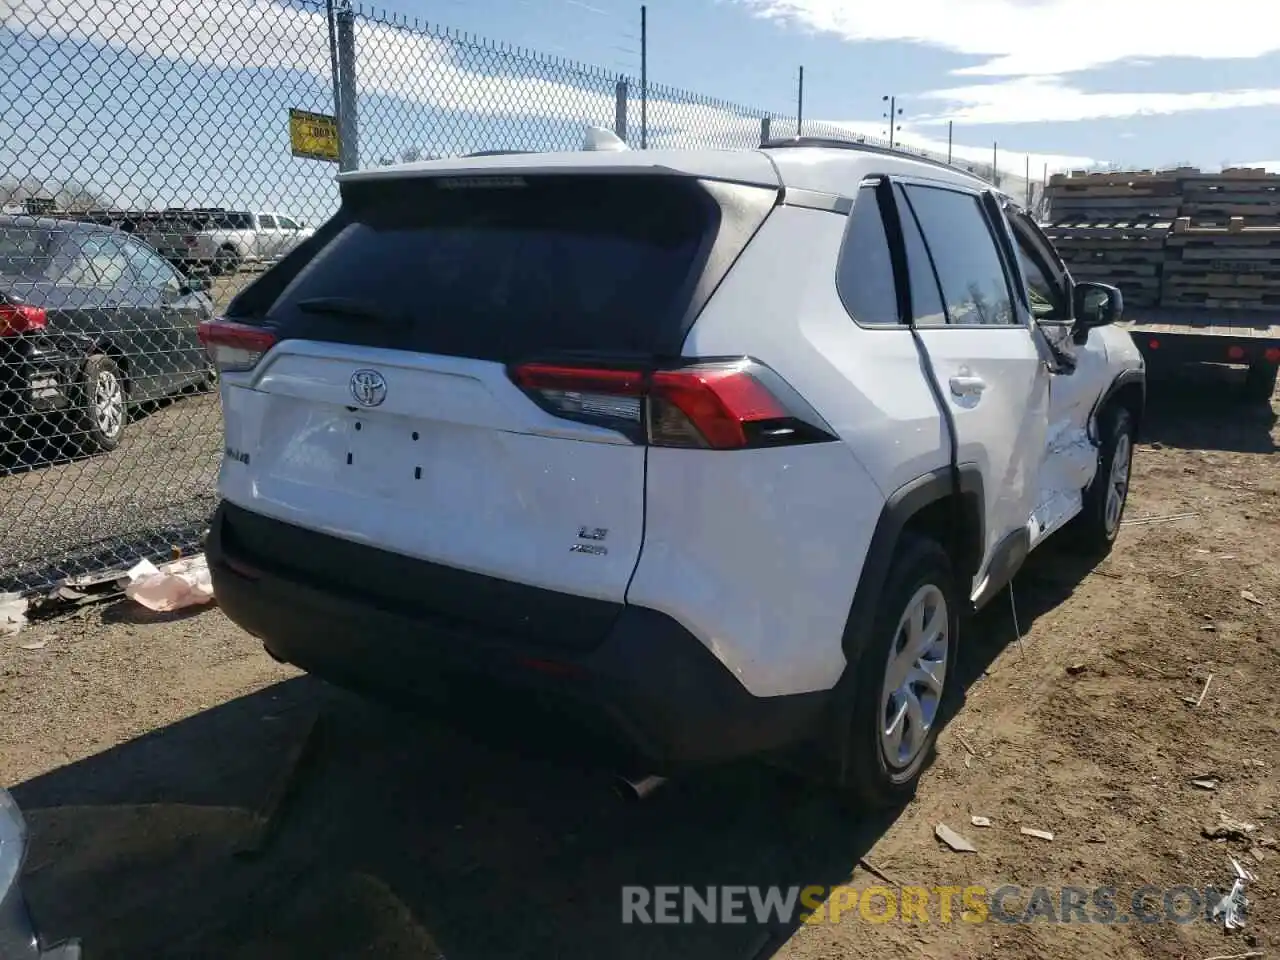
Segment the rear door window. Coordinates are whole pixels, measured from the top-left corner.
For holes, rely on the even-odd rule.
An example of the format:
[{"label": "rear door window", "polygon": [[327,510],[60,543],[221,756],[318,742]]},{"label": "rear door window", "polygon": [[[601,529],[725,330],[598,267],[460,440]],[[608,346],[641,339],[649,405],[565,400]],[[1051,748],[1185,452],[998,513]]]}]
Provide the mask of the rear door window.
[{"label": "rear door window", "polygon": [[917,326],[937,326],[947,324],[947,315],[942,303],[938,282],[929,254],[922,237],[916,218],[900,184],[896,184],[894,188],[903,232],[905,252],[910,284],[913,323]]},{"label": "rear door window", "polygon": [[107,287],[128,286],[134,282],[131,266],[122,248],[112,237],[105,235],[93,235],[84,240],[81,246],[82,254],[92,265],[92,272],[96,275],[98,285]]},{"label": "rear door window", "polygon": [[938,187],[909,184],[904,189],[933,259],[951,325],[1006,325],[1019,323],[1011,298],[1010,287],[1003,261],[978,197],[972,194]]},{"label": "rear door window", "polygon": [[176,274],[166,261],[150,251],[135,243],[125,242],[121,245],[130,264],[133,276],[139,285],[150,290],[166,291],[175,295],[181,286]]},{"label": "rear door window", "polygon": [[[344,225],[285,288],[267,315],[282,335],[509,362],[540,354],[568,352],[650,354],[664,343],[670,348],[722,217],[720,206],[696,179],[630,174],[412,179],[348,184],[344,189]],[[349,300],[368,310],[330,313],[315,308],[326,301]]]}]

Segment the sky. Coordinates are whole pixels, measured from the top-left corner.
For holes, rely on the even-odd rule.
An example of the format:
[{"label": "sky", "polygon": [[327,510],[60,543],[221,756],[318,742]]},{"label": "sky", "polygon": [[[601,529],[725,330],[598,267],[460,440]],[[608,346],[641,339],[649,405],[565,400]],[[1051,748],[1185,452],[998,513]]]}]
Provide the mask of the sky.
[{"label": "sky", "polygon": [[[897,98],[898,141],[946,154],[950,122],[955,156],[1040,180],[1045,172],[1105,164],[1124,167],[1280,165],[1280,30],[1269,30],[1271,0],[1236,0],[1220,15],[1185,0],[779,0],[654,0],[647,5],[649,146],[752,146],[767,113],[775,134],[794,132],[802,64],[804,132],[887,136],[885,95]],[[116,206],[197,205],[273,209],[318,221],[335,208],[334,164],[289,155],[287,109],[334,112],[329,39],[321,0],[0,0],[0,179],[79,180]],[[629,76],[628,140],[639,146],[640,6],[623,0],[389,0],[384,8],[360,10],[355,30],[361,165],[480,149],[572,149],[588,123],[613,126],[617,77]]]}]

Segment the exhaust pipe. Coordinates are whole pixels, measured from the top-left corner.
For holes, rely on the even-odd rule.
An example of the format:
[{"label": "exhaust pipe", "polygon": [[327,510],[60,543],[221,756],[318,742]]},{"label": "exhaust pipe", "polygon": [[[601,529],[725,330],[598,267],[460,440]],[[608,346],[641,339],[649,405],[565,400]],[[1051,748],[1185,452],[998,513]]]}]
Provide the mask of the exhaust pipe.
[{"label": "exhaust pipe", "polygon": [[634,780],[623,776],[616,777],[614,783],[614,790],[624,800],[635,802],[643,800],[656,791],[667,782],[667,778],[653,775]]}]

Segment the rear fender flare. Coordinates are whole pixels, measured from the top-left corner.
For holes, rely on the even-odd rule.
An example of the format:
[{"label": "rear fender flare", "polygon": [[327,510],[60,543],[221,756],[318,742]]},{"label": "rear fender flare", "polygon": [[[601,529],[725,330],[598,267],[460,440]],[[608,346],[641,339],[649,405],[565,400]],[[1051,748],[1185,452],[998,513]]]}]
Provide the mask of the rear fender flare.
[{"label": "rear fender flare", "polygon": [[[856,663],[866,642],[868,632],[875,620],[881,592],[902,533],[912,519],[929,506],[954,495],[951,467],[940,467],[902,486],[889,497],[882,509],[868,549],[842,640],[842,646],[849,665]],[[963,464],[958,467],[962,514],[956,518],[969,523],[974,544],[942,544],[952,553],[957,572],[963,577],[975,576],[982,560],[981,544],[985,543],[985,529],[983,517],[984,483],[980,470],[975,464]],[[961,555],[954,555],[958,547]]]},{"label": "rear fender flare", "polygon": [[[843,779],[848,732],[847,716],[851,697],[850,692],[877,617],[884,584],[904,530],[925,508],[956,496],[952,468],[948,466],[935,469],[902,486],[889,497],[882,509],[865,558],[842,638],[846,666],[833,691],[829,732],[834,734],[836,768]],[[985,540],[984,483],[980,470],[976,464],[962,464],[957,468],[960,500],[954,530],[965,531],[963,535],[973,542],[944,544],[952,558],[967,601],[968,584],[980,568]]]}]

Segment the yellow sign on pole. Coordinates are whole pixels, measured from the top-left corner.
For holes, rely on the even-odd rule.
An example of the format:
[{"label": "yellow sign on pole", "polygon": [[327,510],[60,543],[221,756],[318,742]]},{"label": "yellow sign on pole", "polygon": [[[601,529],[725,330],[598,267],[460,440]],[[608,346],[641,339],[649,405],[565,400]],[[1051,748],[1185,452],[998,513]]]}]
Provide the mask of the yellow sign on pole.
[{"label": "yellow sign on pole", "polygon": [[289,108],[289,125],[292,156],[335,162],[339,161],[339,141],[336,117]]}]

